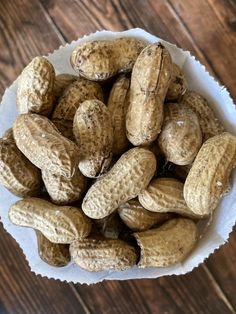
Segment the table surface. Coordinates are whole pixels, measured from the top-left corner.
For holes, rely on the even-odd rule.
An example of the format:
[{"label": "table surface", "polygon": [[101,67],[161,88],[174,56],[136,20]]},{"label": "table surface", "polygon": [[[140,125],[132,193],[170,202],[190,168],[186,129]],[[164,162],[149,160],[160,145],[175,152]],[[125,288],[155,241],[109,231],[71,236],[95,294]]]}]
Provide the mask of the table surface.
[{"label": "table surface", "polygon": [[[193,53],[206,67],[209,72],[221,83],[227,86],[233,98],[236,99],[236,2],[228,0],[200,0],[196,1],[186,0],[145,0],[80,1],[52,0],[0,0],[0,95],[19,74],[23,68],[34,56],[46,54],[62,45],[88,33],[104,29],[119,31],[134,27],[140,27]],[[236,284],[236,230],[230,234],[229,242],[208,258],[204,263],[187,275],[144,280],[114,281],[105,282],[90,286],[77,284],[68,284],[40,277],[30,272],[27,262],[15,241],[0,226],[0,313],[131,313],[232,313],[236,313],[236,300],[235,296]]]}]

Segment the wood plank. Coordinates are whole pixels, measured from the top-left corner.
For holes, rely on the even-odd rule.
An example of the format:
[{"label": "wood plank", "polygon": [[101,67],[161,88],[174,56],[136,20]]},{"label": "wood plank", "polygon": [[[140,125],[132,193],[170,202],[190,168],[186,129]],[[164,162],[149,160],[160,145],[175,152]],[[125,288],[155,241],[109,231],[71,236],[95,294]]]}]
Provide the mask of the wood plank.
[{"label": "wood plank", "polygon": [[69,285],[63,282],[48,279],[37,276],[31,272],[22,252],[17,244],[1,227],[0,230],[0,307],[0,313],[19,313],[23,314],[30,313],[89,313],[83,307],[74,292]]},{"label": "wood plank", "polygon": [[236,53],[235,46],[236,46],[235,25],[236,6],[231,2],[223,0],[217,1],[210,0],[208,1],[203,0],[195,1],[188,0],[184,2],[180,0],[168,0],[171,5],[191,35],[195,40],[196,44],[206,57],[208,62],[214,70],[221,82],[228,87],[233,97],[236,99],[236,91],[234,87],[236,84],[236,77],[234,74],[236,71],[236,65],[235,61],[236,57]]}]

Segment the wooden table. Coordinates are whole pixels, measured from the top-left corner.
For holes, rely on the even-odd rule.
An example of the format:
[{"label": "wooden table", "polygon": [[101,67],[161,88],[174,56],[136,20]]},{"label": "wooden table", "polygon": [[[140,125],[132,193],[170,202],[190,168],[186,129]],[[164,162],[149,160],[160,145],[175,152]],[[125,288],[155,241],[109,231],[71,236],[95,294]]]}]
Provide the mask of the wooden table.
[{"label": "wooden table", "polygon": [[[236,2],[232,0],[170,0],[166,1],[118,0],[109,1],[101,0],[94,1],[38,0],[0,0],[0,94],[17,77],[23,68],[34,56],[46,54],[64,44],[85,34],[103,29],[119,31],[134,27],[140,27],[181,47],[192,52],[206,67],[209,72],[223,84],[227,86],[236,101]],[[207,313],[236,313],[236,274],[235,270],[236,260],[236,229],[230,236],[229,242],[222,247],[203,264],[187,275],[167,277],[151,280],[132,280],[124,282],[112,281],[100,283],[92,286],[68,284],[36,276],[30,271],[27,263],[17,243],[0,227],[0,313],[116,313]]]}]

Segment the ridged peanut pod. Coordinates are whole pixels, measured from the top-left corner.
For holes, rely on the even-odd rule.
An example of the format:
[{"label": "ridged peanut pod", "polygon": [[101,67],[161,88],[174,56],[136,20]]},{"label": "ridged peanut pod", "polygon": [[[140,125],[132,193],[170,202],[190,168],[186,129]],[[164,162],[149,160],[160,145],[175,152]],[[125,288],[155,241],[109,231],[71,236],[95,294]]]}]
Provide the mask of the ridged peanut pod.
[{"label": "ridged peanut pod", "polygon": [[39,231],[35,230],[36,232],[38,248],[38,253],[41,259],[46,263],[52,266],[57,267],[62,267],[67,265],[70,261],[69,245],[67,244],[52,243]]},{"label": "ridged peanut pod", "polygon": [[165,117],[163,125],[162,130],[158,138],[158,143],[160,148],[162,152],[165,156],[167,160],[172,162],[178,165],[186,165],[192,163],[200,148],[202,143],[202,135],[200,125],[197,116],[192,109],[182,104],[173,103],[165,104]]},{"label": "ridged peanut pod", "polygon": [[125,242],[121,240],[117,239],[89,239],[77,240],[70,244],[70,253],[73,259],[77,265],[84,269],[88,271],[95,272],[109,270],[124,270],[130,268],[136,264],[137,256],[134,248]]},{"label": "ridged peanut pod", "polygon": [[46,58],[42,57],[35,57],[29,64],[22,72],[19,79],[17,91],[17,106],[19,114],[26,113],[36,113],[47,116],[51,113],[53,106],[54,95],[53,91],[55,78],[55,73],[54,69],[52,65]]},{"label": "ridged peanut pod", "polygon": [[83,78],[79,78],[67,87],[60,98],[58,103],[54,110],[52,117],[52,121],[57,127],[62,134],[69,139],[74,140],[73,131],[73,121],[76,111],[82,102],[86,101],[84,100],[97,99],[103,101],[103,92],[101,87],[98,83],[87,80]]},{"label": "ridged peanut pod", "polygon": [[142,232],[134,233],[134,235],[141,249],[141,255],[140,260],[138,265],[140,268],[155,267],[165,267],[170,266],[183,261],[187,257],[194,247],[197,241],[198,237],[198,231],[195,223],[189,219],[180,218],[174,219],[168,221],[161,226],[157,228]]},{"label": "ridged peanut pod", "polygon": [[151,212],[145,209],[136,198],[123,204],[118,208],[118,212],[122,220],[131,230],[136,231],[143,231],[148,229],[155,225],[163,222],[171,218],[172,214]]},{"label": "ridged peanut pod", "polygon": [[17,147],[13,139],[4,137],[6,139],[0,139],[0,184],[6,187],[9,191],[18,196],[24,197],[29,196],[38,196],[40,193],[42,180],[40,170],[31,163],[21,152]]},{"label": "ridged peanut pod", "polygon": [[100,101],[95,99],[93,100],[88,100],[82,103],[76,112],[73,125],[73,130],[76,141],[80,149],[80,157],[79,168],[83,175],[87,177],[94,178],[102,175],[108,170],[112,157],[113,135],[113,128],[110,113],[107,107]]},{"label": "ridged peanut pod", "polygon": [[173,63],[173,69],[170,83],[166,96],[165,100],[168,101],[178,101],[178,100],[185,92],[187,88],[187,82],[183,72],[177,64]]},{"label": "ridged peanut pod", "polygon": [[51,172],[46,170],[42,170],[42,177],[47,191],[53,203],[62,205],[66,205],[72,203],[81,199],[84,193],[86,188],[87,180],[77,168],[74,174],[71,178],[65,178],[64,176],[51,173]]},{"label": "ridged peanut pod", "polygon": [[108,108],[111,114],[112,122],[114,130],[113,151],[114,155],[120,155],[128,149],[129,142],[126,136],[126,114],[129,102],[128,101],[129,88],[130,80],[124,76],[120,76],[114,84],[110,93],[108,101]]},{"label": "ridged peanut pod", "polygon": [[51,121],[45,117],[35,114],[22,114],[16,118],[13,127],[14,136],[17,146],[21,151],[34,165],[43,170],[47,170],[59,175],[62,175],[68,178],[72,177],[79,162],[79,154],[77,146],[71,141],[62,136]]},{"label": "ridged peanut pod", "polygon": [[147,188],[140,193],[138,197],[139,201],[144,208],[152,212],[163,213],[171,212],[176,213],[192,218],[201,218],[201,214],[197,215],[197,213],[195,214],[188,208],[183,196],[183,190],[184,186],[183,183],[173,178],[158,178],[151,181]]},{"label": "ridged peanut pod", "polygon": [[107,79],[117,74],[131,71],[135,61],[140,53],[146,45],[146,43],[140,40],[133,38],[117,38],[119,39],[111,40],[89,41],[81,44],[74,50],[71,56],[71,64],[75,71],[84,77],[90,80],[97,81],[102,81]]},{"label": "ridged peanut pod", "polygon": [[161,44],[159,43],[150,45],[142,51],[136,61],[132,72],[131,81],[129,105],[126,118],[127,137],[132,144],[136,146],[143,145],[148,145],[156,139],[161,130],[163,119],[163,105],[167,90],[170,82],[172,70],[172,63],[170,55],[167,49]]},{"label": "ridged peanut pod", "polygon": [[83,213],[79,208],[67,206],[61,206],[55,205],[45,200],[37,198],[27,198],[17,202],[10,207],[9,214],[9,218],[12,223],[19,226],[30,227],[39,231],[50,241],[54,243],[69,244],[79,238],[83,238],[88,236],[91,230],[91,221]]},{"label": "ridged peanut pod", "polygon": [[99,219],[108,216],[122,204],[135,197],[139,194],[146,188],[154,174],[156,169],[156,160],[154,154],[149,150],[141,148],[133,148],[123,154],[120,158],[107,174],[94,184],[91,186],[83,200],[82,208],[86,215],[95,219]]},{"label": "ridged peanut pod", "polygon": [[209,215],[217,206],[223,194],[230,189],[229,178],[232,170],[236,165],[236,137],[227,132],[225,132],[209,139],[203,144],[196,158],[184,184],[184,198],[189,208],[195,213],[199,215]]},{"label": "ridged peanut pod", "polygon": [[55,99],[57,99],[61,97],[65,89],[77,79],[78,79],[78,76],[73,75],[69,74],[60,74],[55,77],[54,90]]},{"label": "ridged peanut pod", "polygon": [[224,128],[216,117],[212,109],[206,99],[199,94],[193,91],[187,91],[182,98],[181,101],[183,103],[190,107],[198,115],[199,121],[201,127],[203,138],[203,142],[204,142],[209,138],[222,133],[224,132]]}]

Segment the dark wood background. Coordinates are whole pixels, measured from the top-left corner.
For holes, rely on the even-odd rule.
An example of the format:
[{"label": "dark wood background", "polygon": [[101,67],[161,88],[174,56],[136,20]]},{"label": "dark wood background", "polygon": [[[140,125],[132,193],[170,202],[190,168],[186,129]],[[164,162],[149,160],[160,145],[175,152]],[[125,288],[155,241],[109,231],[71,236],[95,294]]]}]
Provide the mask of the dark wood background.
[{"label": "dark wood background", "polygon": [[[65,43],[91,32],[104,29],[119,31],[134,27],[140,27],[181,47],[190,51],[205,65],[209,72],[223,84],[227,86],[234,100],[236,99],[236,0],[145,0],[115,0],[111,1],[99,0],[95,1],[87,0],[80,1],[64,0],[0,0],[0,94],[2,95],[6,87],[18,76],[22,69],[34,56],[47,54]],[[132,280],[124,282],[112,281],[100,283],[92,286],[68,284],[35,276],[30,270],[16,242],[0,226],[0,313],[122,313],[196,313],[220,313],[224,314],[236,312],[236,229],[230,236],[229,242],[222,247],[202,265],[187,275],[167,277],[151,280]]]}]

